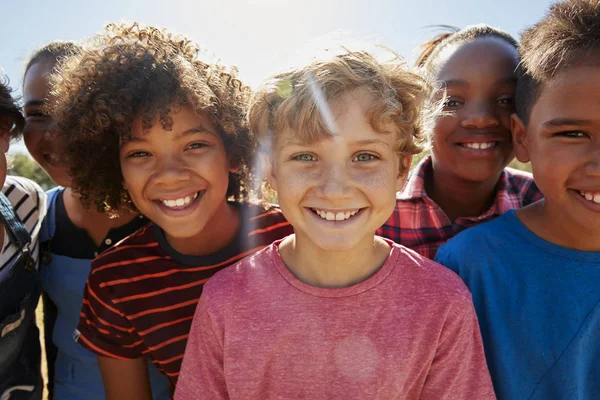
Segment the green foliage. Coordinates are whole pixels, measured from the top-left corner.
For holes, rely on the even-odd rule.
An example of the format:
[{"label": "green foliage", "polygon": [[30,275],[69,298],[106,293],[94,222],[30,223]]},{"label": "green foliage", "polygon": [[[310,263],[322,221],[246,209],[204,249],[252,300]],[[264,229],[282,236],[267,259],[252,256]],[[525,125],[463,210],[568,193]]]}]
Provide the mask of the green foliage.
[{"label": "green foliage", "polygon": [[32,180],[40,185],[45,191],[54,187],[57,186],[38,164],[26,154],[18,152],[7,155],[9,167],[7,173],[9,175],[21,176]]}]

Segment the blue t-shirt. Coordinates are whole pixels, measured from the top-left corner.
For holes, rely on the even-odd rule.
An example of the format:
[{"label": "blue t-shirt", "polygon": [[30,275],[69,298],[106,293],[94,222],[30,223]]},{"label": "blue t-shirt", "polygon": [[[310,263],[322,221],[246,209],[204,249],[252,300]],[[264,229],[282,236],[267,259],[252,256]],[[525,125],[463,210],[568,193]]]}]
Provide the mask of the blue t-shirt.
[{"label": "blue t-shirt", "polygon": [[491,221],[466,230],[441,247],[435,260],[459,274],[471,290],[480,325],[488,364],[498,399],[526,399],[600,399],[600,253],[571,250],[551,243],[537,236],[521,223],[513,210]]}]

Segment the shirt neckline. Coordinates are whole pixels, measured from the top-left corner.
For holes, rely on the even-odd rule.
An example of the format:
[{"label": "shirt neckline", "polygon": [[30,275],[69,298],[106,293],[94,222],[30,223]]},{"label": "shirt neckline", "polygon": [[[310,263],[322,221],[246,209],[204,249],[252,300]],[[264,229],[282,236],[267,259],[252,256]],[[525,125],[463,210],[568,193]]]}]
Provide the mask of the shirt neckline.
[{"label": "shirt neckline", "polygon": [[600,264],[600,252],[589,252],[571,249],[563,247],[548,241],[542,238],[529,229],[517,216],[515,210],[510,210],[502,216],[507,219],[509,224],[516,232],[518,234],[530,243],[543,251],[561,257],[577,261]]},{"label": "shirt neckline", "polygon": [[249,206],[244,203],[229,203],[239,207],[240,223],[240,227],[231,242],[221,250],[216,253],[208,255],[199,256],[182,254],[172,247],[167,240],[163,230],[153,222],[151,225],[152,232],[160,247],[170,258],[181,264],[188,266],[208,266],[217,264],[227,260],[236,255],[241,253],[246,239],[248,235],[248,227],[246,215],[249,211]]},{"label": "shirt neckline", "polygon": [[326,288],[316,287],[303,282],[296,277],[285,265],[281,257],[279,250],[279,246],[283,239],[277,240],[271,245],[272,259],[279,273],[290,285],[303,292],[312,296],[319,297],[337,298],[346,297],[357,295],[373,289],[384,281],[393,270],[397,263],[401,247],[390,240],[384,238],[391,248],[388,256],[383,266],[377,272],[367,279],[352,286],[341,288]]}]

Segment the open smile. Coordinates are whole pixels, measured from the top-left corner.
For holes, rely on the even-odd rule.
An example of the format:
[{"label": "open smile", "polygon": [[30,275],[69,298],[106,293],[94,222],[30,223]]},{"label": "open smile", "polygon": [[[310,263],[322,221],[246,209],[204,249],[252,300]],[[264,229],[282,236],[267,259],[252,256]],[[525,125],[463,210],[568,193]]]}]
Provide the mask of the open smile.
[{"label": "open smile", "polygon": [[461,143],[457,144],[462,147],[477,150],[484,150],[497,147],[499,145],[499,141],[492,141],[488,142],[477,142]]},{"label": "open smile", "polygon": [[600,204],[600,192],[589,192],[579,191],[580,195],[588,201],[598,204]]},{"label": "open smile", "polygon": [[170,214],[176,213],[176,215],[182,212],[186,212],[193,209],[198,203],[202,197],[205,191],[203,190],[186,195],[174,197],[164,198],[160,198],[154,201],[162,209]]},{"label": "open smile", "polygon": [[354,217],[364,209],[335,210],[330,210],[322,209],[310,208],[310,210],[321,218],[328,221],[335,221],[340,222],[348,220]]}]

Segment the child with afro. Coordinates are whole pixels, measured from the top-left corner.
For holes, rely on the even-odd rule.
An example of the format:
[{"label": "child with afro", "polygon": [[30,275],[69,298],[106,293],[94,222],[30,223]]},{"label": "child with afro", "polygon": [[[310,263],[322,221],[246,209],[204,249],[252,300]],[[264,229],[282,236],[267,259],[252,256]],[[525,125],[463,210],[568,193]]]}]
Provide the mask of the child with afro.
[{"label": "child with afro", "polygon": [[95,259],[86,285],[80,323],[74,337],[81,345],[97,354],[108,399],[149,399],[151,395],[145,357],[149,357],[159,370],[170,379],[173,389],[176,384],[195,308],[204,285],[215,272],[291,233],[291,228],[279,211],[248,202],[255,143],[246,123],[246,109],[250,91],[237,77],[237,71],[206,61],[195,44],[183,36],[149,26],[111,24],[87,43],[82,51],[67,60],[53,78],[51,111],[58,124],[58,135],[67,156],[74,188],[86,204],[116,213],[126,210],[137,210],[152,222]]}]

